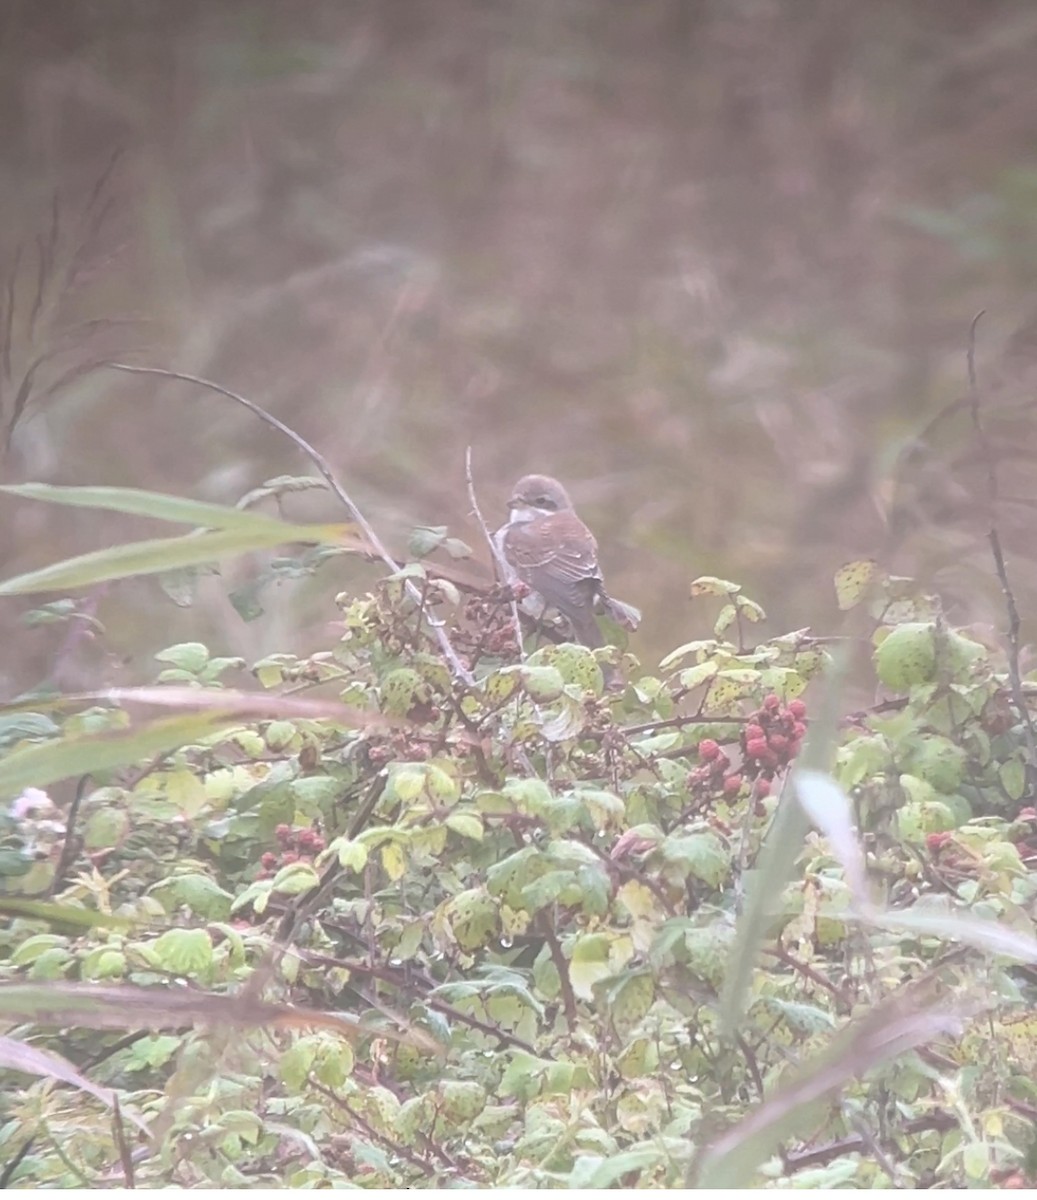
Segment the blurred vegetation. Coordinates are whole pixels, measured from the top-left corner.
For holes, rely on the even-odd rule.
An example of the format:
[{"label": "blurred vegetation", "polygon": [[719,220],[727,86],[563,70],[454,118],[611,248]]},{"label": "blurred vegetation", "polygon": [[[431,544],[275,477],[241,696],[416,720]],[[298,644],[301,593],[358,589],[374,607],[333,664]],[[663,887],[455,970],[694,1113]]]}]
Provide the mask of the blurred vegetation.
[{"label": "blurred vegetation", "polygon": [[[711,636],[676,646],[653,673],[622,648],[519,641],[503,588],[462,589],[416,558],[363,594],[339,593],[338,637],[307,658],[281,651],[249,663],[192,641],[162,648],[151,686],[33,696],[0,710],[0,1074],[0,1182],[5,1186],[680,1186],[1027,1187],[1035,1177],[1034,995],[1037,811],[1033,806],[1035,682],[1006,657],[949,626],[936,597],[862,559],[839,571],[834,590],[886,698],[839,721],[832,647],[803,631],[752,642],[767,614],[734,583],[701,576],[691,590],[716,613]],[[107,549],[0,584],[8,596],[103,580],[288,539],[356,548],[347,526],[304,526],[139,491],[33,487],[20,495],[180,521],[197,514],[211,531]],[[72,619],[59,601],[33,613],[47,626]],[[48,789],[74,782],[74,801],[62,810]]]},{"label": "blurred vegetation", "polygon": [[[534,1185],[1025,1186],[1035,1178],[1033,1057],[1036,737],[1033,718],[1032,390],[1037,378],[1037,174],[1032,163],[1037,10],[1029,0],[642,0],[250,2],[7,2],[0,13],[0,415],[3,461],[0,710],[0,1064],[2,1184]],[[610,591],[645,610],[641,629],[606,650],[517,642],[466,492],[466,447],[482,511],[495,524],[513,478],[532,470],[562,476],[599,540]],[[335,466],[359,513],[311,452],[318,475],[239,398],[295,428]],[[204,377],[237,396],[171,376],[117,372],[114,361]]]},{"label": "blurred vegetation", "polygon": [[[61,356],[41,369],[3,465],[6,479],[146,486],[224,502],[299,466],[291,452],[239,412],[180,386],[93,372],[47,394],[63,370],[112,357],[204,374],[291,418],[332,459],[387,537],[425,520],[474,541],[464,486],[463,449],[471,442],[482,508],[495,517],[514,477],[534,469],[562,476],[598,537],[612,591],[646,610],[640,646],[647,658],[696,630],[686,582],[703,571],[746,580],[782,627],[833,619],[826,578],[846,558],[880,552],[894,514],[899,553],[886,564],[934,582],[961,618],[989,620],[995,599],[972,516],[977,490],[966,437],[952,420],[924,437],[931,419],[963,392],[967,325],[980,307],[988,310],[978,352],[991,403],[1026,404],[1033,381],[1037,218],[1032,71],[1037,19],[1031,0],[693,0],[559,0],[330,3],[8,0],[0,14],[0,265],[18,300],[2,406],[6,425],[26,366],[60,342]],[[152,583],[114,591],[97,601],[116,639],[113,661],[84,661],[81,678],[143,679],[156,608],[182,637],[214,635],[243,655],[286,644],[317,645],[326,582],[244,625],[215,589],[194,612],[174,612]],[[28,505],[5,508],[0,557],[18,572],[84,548],[89,522]],[[1022,598],[1037,596],[1032,560],[1029,412],[1006,414],[1002,448],[1015,473],[1002,518]],[[7,692],[47,672],[49,643],[29,633],[4,658]],[[49,298],[30,337],[27,323],[58,197]],[[323,519],[319,499],[287,497],[288,517]],[[88,200],[117,152],[104,186],[80,249]]]}]

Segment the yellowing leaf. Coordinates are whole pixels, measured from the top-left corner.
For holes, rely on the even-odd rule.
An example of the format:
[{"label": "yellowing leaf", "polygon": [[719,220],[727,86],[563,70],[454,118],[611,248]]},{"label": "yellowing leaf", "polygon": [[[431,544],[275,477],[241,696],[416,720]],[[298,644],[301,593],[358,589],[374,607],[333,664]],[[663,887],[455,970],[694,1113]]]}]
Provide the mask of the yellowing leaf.
[{"label": "yellowing leaf", "polygon": [[606,978],[614,972],[609,960],[609,938],[604,934],[588,934],[578,938],[573,948],[571,961],[569,967],[570,982],[577,997],[586,1000],[592,1000],[594,984]]},{"label": "yellowing leaf", "polygon": [[616,899],[634,919],[645,919],[658,913],[659,909],[659,900],[647,886],[635,880],[630,880],[622,885],[618,890]]},{"label": "yellowing leaf", "polygon": [[337,853],[339,862],[343,868],[358,872],[364,868],[368,860],[369,852],[367,846],[361,843],[344,839],[337,839],[329,849]]},{"label": "yellowing leaf", "polygon": [[402,846],[396,841],[388,841],[381,848],[380,854],[383,866],[390,879],[394,882],[398,881],[406,871],[406,858]]},{"label": "yellowing leaf", "polygon": [[878,570],[878,564],[873,560],[857,560],[845,564],[835,573],[834,580],[838,606],[840,610],[846,611],[856,606],[864,597]]},{"label": "yellowing leaf", "polygon": [[207,804],[208,798],[205,785],[198,776],[186,768],[181,768],[168,773],[161,778],[160,783],[169,800],[178,807],[185,816],[193,817]]},{"label": "yellowing leaf", "polygon": [[716,577],[702,576],[693,581],[690,586],[690,597],[695,598],[701,596],[730,596],[737,595],[741,590],[741,586]]}]

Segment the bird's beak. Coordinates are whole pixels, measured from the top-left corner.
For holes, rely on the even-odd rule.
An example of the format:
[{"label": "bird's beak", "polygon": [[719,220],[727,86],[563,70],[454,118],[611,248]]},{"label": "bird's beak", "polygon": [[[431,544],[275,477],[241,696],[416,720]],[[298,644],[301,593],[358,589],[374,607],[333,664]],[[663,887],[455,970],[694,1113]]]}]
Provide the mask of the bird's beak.
[{"label": "bird's beak", "polygon": [[520,498],[513,496],[508,501],[506,507],[510,510],[518,507],[523,506],[523,502]]}]

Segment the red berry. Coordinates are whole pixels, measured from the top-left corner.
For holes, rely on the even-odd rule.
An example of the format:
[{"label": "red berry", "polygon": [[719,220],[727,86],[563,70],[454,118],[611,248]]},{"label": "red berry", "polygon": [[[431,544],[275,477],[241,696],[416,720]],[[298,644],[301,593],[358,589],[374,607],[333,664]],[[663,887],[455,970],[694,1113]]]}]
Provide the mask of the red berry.
[{"label": "red berry", "polygon": [[807,707],[805,703],[802,699],[795,699],[790,702],[788,706],[788,710],[795,719],[802,720],[805,716],[807,711]]},{"label": "red berry", "polygon": [[743,781],[742,775],[734,774],[724,778],[723,790],[726,795],[735,795],[740,791]]},{"label": "red berry", "polygon": [[275,833],[279,841],[286,842],[292,833],[292,827],[283,823],[276,826]]},{"label": "red berry", "polygon": [[746,726],[744,735],[747,742],[752,740],[765,738],[764,731],[760,724],[753,722]]},{"label": "red berry", "polygon": [[261,858],[261,863],[264,869],[271,869],[276,865],[277,857],[272,851],[266,851]]},{"label": "red berry", "polygon": [[754,792],[757,797],[764,797],[770,794],[771,788],[771,780],[761,776],[755,781]]},{"label": "red berry", "polygon": [[793,726],[792,735],[796,740],[802,740],[806,734],[807,730],[805,725],[801,722],[798,722]]},{"label": "red berry", "polygon": [[775,752],[779,754],[786,752],[789,745],[789,739],[783,735],[774,733],[769,736],[768,743],[771,749]]},{"label": "red berry", "polygon": [[293,851],[287,851],[282,854],[281,859],[282,865],[287,865],[295,863],[299,861],[299,854]]},{"label": "red berry", "polygon": [[326,848],[326,841],[322,836],[316,835],[313,840],[312,845],[313,850],[319,853]]},{"label": "red berry", "polygon": [[802,747],[802,740],[797,738],[790,740],[788,748],[787,757],[790,759],[798,755]]},{"label": "red berry", "polygon": [[950,840],[951,836],[949,832],[937,832],[926,835],[926,844],[928,849],[933,853],[937,852]]},{"label": "red berry", "polygon": [[698,746],[698,756],[704,761],[709,761],[716,758],[720,752],[720,748],[718,744],[714,739],[706,738],[701,741]]},{"label": "red berry", "polygon": [[762,736],[747,741],[745,748],[746,755],[754,759],[760,759],[766,755],[768,750],[768,744],[766,739]]},{"label": "red berry", "polygon": [[769,694],[764,698],[763,705],[764,709],[773,711],[781,707],[781,700],[776,694]]}]

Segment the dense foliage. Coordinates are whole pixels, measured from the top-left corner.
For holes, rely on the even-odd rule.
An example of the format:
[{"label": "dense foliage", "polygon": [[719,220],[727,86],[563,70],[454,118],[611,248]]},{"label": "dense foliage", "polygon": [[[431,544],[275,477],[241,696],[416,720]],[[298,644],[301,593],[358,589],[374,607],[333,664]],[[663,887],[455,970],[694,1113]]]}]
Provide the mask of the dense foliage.
[{"label": "dense foliage", "polygon": [[[1037,814],[1030,806],[1033,730],[1017,707],[1002,652],[948,626],[934,598],[858,562],[836,579],[841,605],[871,638],[880,702],[836,721],[832,643],[804,631],[753,640],[765,613],[733,584],[704,578],[691,585],[696,605],[720,605],[713,637],[679,646],[653,670],[616,645],[598,651],[528,638],[520,660],[506,594],[457,588],[431,557],[359,594],[338,595],[339,638],[306,659],[282,652],[248,665],[193,642],[162,649],[153,687],[85,698],[30,697],[0,713],[1,1011],[9,1023],[0,1044],[0,1169],[9,1185],[349,1186],[676,1186],[685,1181],[851,1187],[1021,1185],[1032,1169],[1037,1098],[1031,1008]],[[46,790],[64,778],[78,781],[71,810],[57,807]],[[459,680],[440,651],[443,633],[474,681]],[[75,619],[73,604],[35,609],[34,621]],[[416,548],[431,552],[442,539],[424,532]]]}]

